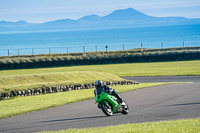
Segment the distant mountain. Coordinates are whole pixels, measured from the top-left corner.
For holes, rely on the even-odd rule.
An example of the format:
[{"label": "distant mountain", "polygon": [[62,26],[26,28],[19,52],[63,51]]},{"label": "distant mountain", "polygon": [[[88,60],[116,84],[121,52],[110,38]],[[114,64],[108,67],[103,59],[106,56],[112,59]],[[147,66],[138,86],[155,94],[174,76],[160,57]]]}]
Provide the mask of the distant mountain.
[{"label": "distant mountain", "polygon": [[77,20],[80,21],[99,21],[97,20],[101,19],[101,17],[97,15],[88,15],[90,16],[85,16]]},{"label": "distant mountain", "polygon": [[14,22],[0,21],[0,26],[4,26],[9,28],[10,27],[21,27],[29,25],[31,25],[25,21],[21,21],[23,20],[15,22]]},{"label": "distant mountain", "polygon": [[131,8],[127,8],[129,9],[117,10],[115,11],[110,14],[103,16],[102,17],[94,14],[94,15],[85,16],[79,19],[75,20],[69,19],[65,19],[57,20],[39,24],[34,24],[28,23],[24,21],[12,22],[0,21],[0,32],[3,31],[3,32],[8,31],[34,31],[61,30],[72,30],[93,29],[98,29],[119,28],[139,27],[160,26],[180,25],[199,24],[200,24],[200,19],[189,19],[182,17],[155,17],[147,15],[136,10]]},{"label": "distant mountain", "polygon": [[110,21],[116,20],[120,21],[129,20],[137,20],[150,19],[154,17],[149,16],[138,11],[131,8],[128,9],[121,10],[117,10],[106,16],[102,17],[103,19],[108,20],[112,20]]}]

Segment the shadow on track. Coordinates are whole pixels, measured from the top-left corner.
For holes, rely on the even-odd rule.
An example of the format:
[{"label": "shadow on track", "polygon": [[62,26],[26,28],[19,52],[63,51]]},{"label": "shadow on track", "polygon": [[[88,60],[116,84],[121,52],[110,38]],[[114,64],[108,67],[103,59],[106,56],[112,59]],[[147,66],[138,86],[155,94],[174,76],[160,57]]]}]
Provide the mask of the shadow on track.
[{"label": "shadow on track", "polygon": [[66,121],[79,120],[83,120],[87,119],[87,120],[91,119],[100,118],[109,117],[107,116],[95,116],[93,117],[87,117],[77,118],[63,119],[53,120],[45,121],[41,121],[38,123],[46,123],[53,122]]},{"label": "shadow on track", "polygon": [[164,106],[186,106],[193,105],[200,104],[200,102],[196,103],[190,103],[178,104],[166,105]]}]

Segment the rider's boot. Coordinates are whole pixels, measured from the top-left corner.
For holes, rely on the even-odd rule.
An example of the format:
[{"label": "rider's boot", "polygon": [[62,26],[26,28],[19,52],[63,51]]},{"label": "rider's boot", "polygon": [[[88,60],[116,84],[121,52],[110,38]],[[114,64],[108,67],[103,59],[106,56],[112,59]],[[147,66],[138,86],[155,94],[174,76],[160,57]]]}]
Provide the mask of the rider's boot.
[{"label": "rider's boot", "polygon": [[114,90],[112,93],[119,101],[120,103],[118,104],[122,105],[126,105],[123,101],[122,99],[118,93],[119,92]]},{"label": "rider's boot", "polygon": [[119,101],[121,105],[125,105],[124,101],[123,100],[120,96],[119,94],[114,95],[116,96]]}]

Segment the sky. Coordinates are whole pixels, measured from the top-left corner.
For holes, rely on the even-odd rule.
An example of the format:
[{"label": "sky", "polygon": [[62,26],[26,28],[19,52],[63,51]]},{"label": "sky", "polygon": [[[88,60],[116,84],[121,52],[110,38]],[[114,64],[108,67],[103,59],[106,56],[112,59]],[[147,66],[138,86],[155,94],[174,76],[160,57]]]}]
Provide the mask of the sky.
[{"label": "sky", "polygon": [[30,23],[42,23],[55,20],[62,19],[78,19],[84,16],[95,14],[100,16],[104,16],[109,14],[116,10],[130,8],[136,9],[137,10],[148,15],[158,17],[167,17],[171,16],[191,18],[200,18],[200,0],[142,0],[0,0],[0,21],[5,21],[14,22],[22,20],[26,21]]}]

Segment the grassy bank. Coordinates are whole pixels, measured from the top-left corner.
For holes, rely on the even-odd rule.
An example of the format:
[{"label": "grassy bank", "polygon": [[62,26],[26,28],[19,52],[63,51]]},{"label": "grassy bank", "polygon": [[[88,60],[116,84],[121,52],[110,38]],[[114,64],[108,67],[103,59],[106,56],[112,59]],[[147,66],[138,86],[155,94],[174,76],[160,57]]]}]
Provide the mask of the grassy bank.
[{"label": "grassy bank", "polygon": [[18,75],[31,74],[42,74],[56,72],[60,72],[79,71],[88,71],[105,72],[114,74],[120,76],[155,76],[174,75],[200,75],[200,60],[195,60],[193,61],[182,61],[166,62],[162,62],[142,63],[129,63],[119,64],[99,65],[77,66],[65,67],[63,67],[45,68],[35,69],[30,69],[12,70],[8,70],[0,71],[0,76]]},{"label": "grassy bank", "polygon": [[57,131],[53,131],[41,132],[44,133],[98,133],[133,133],[131,132],[138,133],[145,133],[149,132],[158,133],[196,133],[200,132],[200,118],[196,119],[191,119],[179,120],[169,121],[151,122],[144,123],[130,124],[126,124],[114,126],[103,127],[97,128],[79,129],[73,129]]},{"label": "grassy bank", "polygon": [[[13,99],[8,100],[0,101],[0,118],[3,118],[19,114],[21,114],[38,110],[40,110],[56,106],[67,104],[88,99],[94,98],[94,89],[88,89],[84,90],[77,90],[59,93],[55,93],[42,95],[33,96],[23,97],[17,97]],[[115,86],[116,87],[112,87],[116,89],[120,92],[123,92],[137,89],[149,87],[154,86],[162,85],[167,84],[171,84],[169,83],[140,83],[142,84],[133,85]]]},{"label": "grassy bank", "polygon": [[[38,88],[44,86],[48,86],[50,87],[62,85],[79,84],[93,83],[94,82],[97,80],[108,81],[122,81],[123,79],[113,74],[100,72],[82,71],[73,71],[69,72],[58,72],[38,74],[34,74],[34,71],[32,74],[24,75],[20,75],[0,76],[0,93],[3,92],[9,92],[15,90],[24,90],[28,88],[30,89],[34,88]],[[28,71],[32,72],[31,70]]]}]

